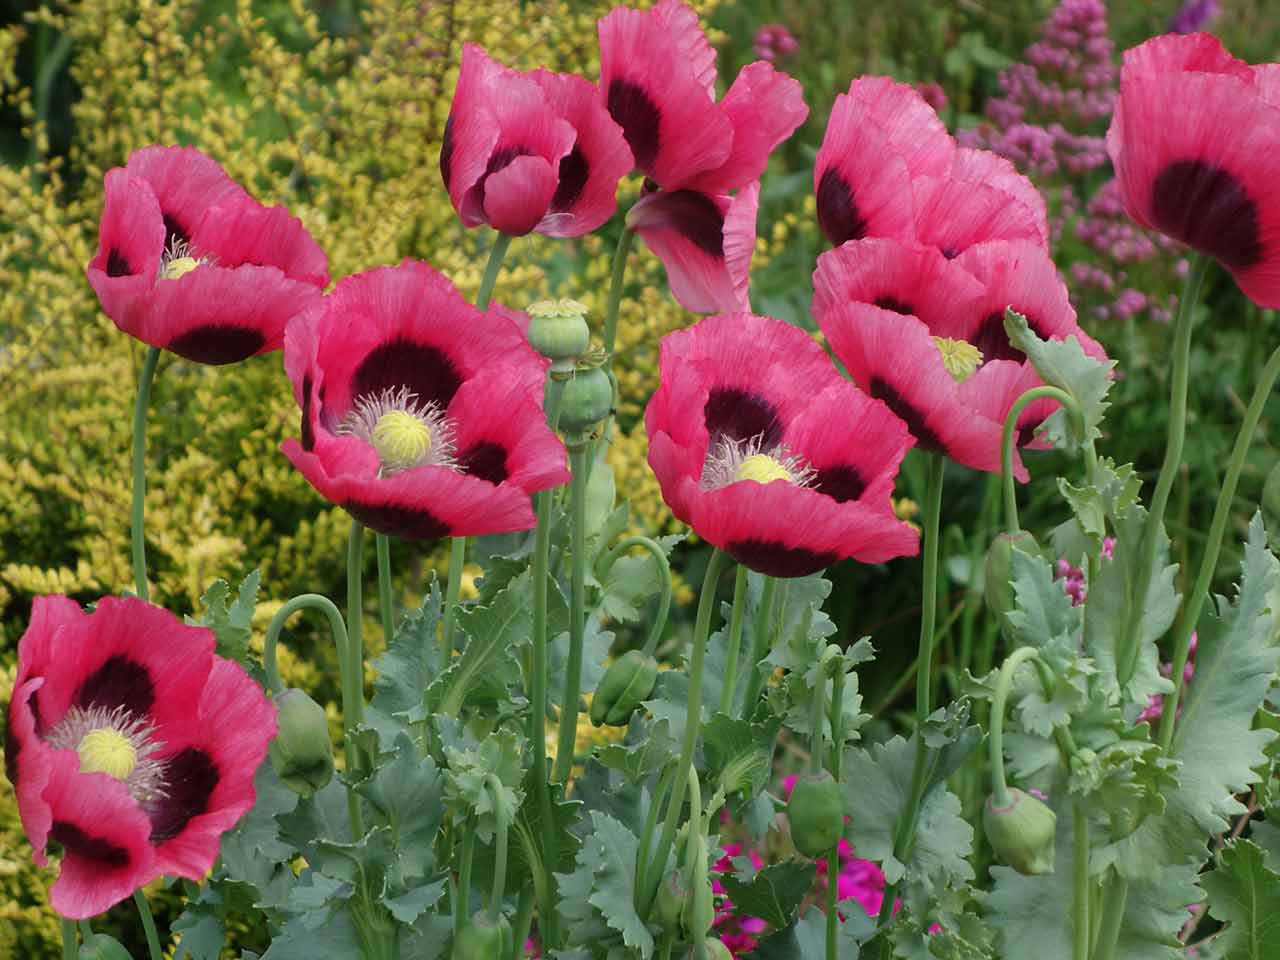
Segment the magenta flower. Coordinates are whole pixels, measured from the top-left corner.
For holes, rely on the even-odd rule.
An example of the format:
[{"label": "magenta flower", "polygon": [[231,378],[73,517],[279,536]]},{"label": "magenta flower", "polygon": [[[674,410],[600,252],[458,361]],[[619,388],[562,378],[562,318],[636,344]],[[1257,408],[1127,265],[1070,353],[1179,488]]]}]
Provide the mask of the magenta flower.
[{"label": "magenta flower", "polygon": [[151,146],[134,152],[125,167],[108,170],[97,252],[87,267],[87,275],[105,312],[121,330],[150,345],[201,363],[227,364],[281,348],[287,320],[316,302],[329,281],[326,256],[298,221],[283,206],[264,207],[227,176],[218,164],[196,148]]},{"label": "magenta flower", "polygon": [[466,227],[487,223],[501,232],[516,236],[534,231],[556,237],[576,237],[596,229],[609,219],[615,208],[618,182],[634,165],[621,130],[604,109],[595,85],[577,75],[552,73],[542,68],[527,74],[504,67],[476,44],[465,44],[458,81],[439,156],[442,176],[454,206]]}]

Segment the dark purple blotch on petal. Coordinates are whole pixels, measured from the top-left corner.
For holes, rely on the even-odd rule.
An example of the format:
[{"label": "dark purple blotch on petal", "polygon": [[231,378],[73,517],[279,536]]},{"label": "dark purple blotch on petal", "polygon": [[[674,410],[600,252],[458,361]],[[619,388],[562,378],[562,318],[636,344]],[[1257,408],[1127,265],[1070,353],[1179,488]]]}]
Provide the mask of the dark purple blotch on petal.
[{"label": "dark purple blotch on petal", "polygon": [[866,237],[868,225],[858,210],[851,187],[834,166],[828,168],[820,178],[816,196],[817,212],[820,227],[831,243],[837,247],[848,241]]},{"label": "dark purple blotch on petal", "polygon": [[675,230],[701,250],[718,259],[724,259],[724,215],[711,197],[698,191],[688,190],[678,190],[662,194],[654,201],[660,204],[665,225]]},{"label": "dark purple blotch on petal", "polygon": [[908,316],[915,316],[915,310],[911,305],[891,296],[883,296],[877,298],[873,301],[875,306],[885,310]]},{"label": "dark purple blotch on petal", "polygon": [[190,241],[190,231],[171,213],[163,213],[163,222],[166,230],[165,243],[165,250],[172,250],[178,244],[188,245]]},{"label": "dark purple blotch on petal", "polygon": [[444,128],[439,163],[444,185],[447,191],[450,186],[452,161],[455,146],[453,134],[454,119],[452,113],[447,120]]},{"label": "dark purple blotch on petal", "polygon": [[1240,180],[1227,170],[1202,160],[1183,160],[1170,163],[1155,178],[1152,189],[1152,221],[1158,229],[1217,259],[1230,269],[1247,269],[1263,259],[1258,208]]},{"label": "dark purple blotch on petal", "polygon": [[311,408],[312,380],[309,374],[304,377],[302,388],[301,426],[300,428],[301,444],[304,450],[311,451],[315,444],[315,436],[311,421]]},{"label": "dark purple blotch on petal", "polygon": [[482,211],[485,198],[486,184],[488,177],[510,165],[517,157],[534,155],[531,150],[523,146],[508,146],[496,151],[491,155],[485,171],[472,189],[472,193],[478,206]]},{"label": "dark purple blotch on petal", "polygon": [[624,135],[639,168],[646,169],[656,161],[660,146],[661,111],[641,86],[624,79],[615,79],[610,85],[607,98],[607,110],[623,130]]},{"label": "dark purple blotch on petal", "polygon": [[866,484],[855,467],[851,465],[832,465],[817,470],[813,488],[840,503],[859,499],[865,491]]},{"label": "dark purple blotch on petal", "polygon": [[801,547],[790,547],[778,542],[751,539],[729,543],[725,549],[736,560],[751,569],[769,576],[787,578],[807,576],[827,567],[839,557],[836,553],[814,551]]},{"label": "dark purple blotch on petal", "polygon": [[356,519],[376,532],[405,539],[434,540],[450,535],[450,527],[426,510],[405,504],[381,503],[362,503],[349,499],[341,505]]},{"label": "dark purple blotch on petal", "polygon": [[133,271],[130,264],[124,254],[116,248],[109,250],[106,266],[106,273],[108,277],[115,278],[132,275]]},{"label": "dark purple blotch on petal", "polygon": [[406,388],[413,393],[418,404],[436,403],[445,409],[463,382],[463,376],[445,352],[439,348],[399,337],[380,345],[369,352],[354,372],[351,391],[352,397],[379,396],[388,389]]},{"label": "dark purple blotch on petal", "polygon": [[571,152],[560,160],[558,174],[558,185],[550,206],[551,212],[567,212],[578,202],[589,177],[590,165],[579,144],[575,144]]},{"label": "dark purple blotch on petal", "polygon": [[918,447],[927,451],[946,454],[946,447],[941,438],[928,424],[924,415],[902,396],[895,387],[882,378],[872,377],[868,386],[868,391],[871,396],[884,402],[896,416],[905,422],[912,436],[916,439]]},{"label": "dark purple blotch on petal", "polygon": [[710,391],[704,409],[705,424],[712,446],[723,438],[743,442],[759,436],[763,448],[768,449],[774,446],[781,440],[784,430],[776,408],[763,396],[734,388],[717,388]]},{"label": "dark purple blotch on petal", "polygon": [[[981,324],[970,339],[971,344],[981,352],[983,363],[995,360],[1010,360],[1021,363],[1026,360],[1026,355],[1012,344],[1005,329],[1004,322],[1005,314],[1002,310],[990,314]],[[1039,321],[1027,314],[1028,327],[1042,339],[1050,339],[1040,330]]]},{"label": "dark purple blotch on petal", "polygon": [[192,361],[213,365],[221,365],[238,362],[256,354],[265,344],[265,338],[259,330],[245,327],[215,324],[210,324],[194,328],[175,337],[167,346],[168,350]]},{"label": "dark purple blotch on petal", "polygon": [[86,710],[96,707],[108,710],[123,708],[136,718],[146,714],[155,702],[155,690],[154,683],[146,666],[130,659],[125,654],[116,654],[105,660],[103,664],[85,678],[72,699],[73,704]]},{"label": "dark purple blotch on petal", "polygon": [[69,853],[101,863],[105,867],[119,869],[130,863],[130,857],[128,850],[118,846],[106,839],[88,834],[78,825],[65,821],[54,820],[49,831],[49,838],[57,842]]},{"label": "dark purple blotch on petal", "polygon": [[157,845],[178,835],[191,819],[207,811],[210,797],[220,781],[220,774],[214,760],[204,751],[194,747],[188,747],[165,762],[165,792],[148,811],[152,826],[150,842]]},{"label": "dark purple blotch on petal", "polygon": [[457,457],[458,464],[466,473],[487,481],[496,485],[505,481],[509,475],[506,464],[507,460],[507,451],[498,442],[480,441],[470,446]]}]

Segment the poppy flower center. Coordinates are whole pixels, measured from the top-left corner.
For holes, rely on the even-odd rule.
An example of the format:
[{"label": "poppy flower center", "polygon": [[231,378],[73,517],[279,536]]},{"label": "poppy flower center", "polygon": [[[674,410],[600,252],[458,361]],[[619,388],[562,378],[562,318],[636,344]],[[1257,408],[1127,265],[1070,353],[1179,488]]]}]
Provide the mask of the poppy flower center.
[{"label": "poppy flower center", "polygon": [[80,759],[80,764],[82,772],[98,772],[105,773],[117,780],[125,781],[137,766],[137,750],[129,739],[114,728],[107,727],[90,730],[81,740],[77,748]]},{"label": "poppy flower center", "polygon": [[378,393],[359,397],[338,430],[339,434],[357,437],[369,443],[378,455],[380,462],[379,476],[388,477],[422,465],[434,465],[457,469],[454,453],[453,426],[436,403],[417,403],[416,395],[406,387],[386,389]]},{"label": "poppy flower center", "polygon": [[782,481],[801,486],[812,486],[816,473],[801,457],[791,454],[785,446],[774,444],[766,447],[762,433],[745,440],[723,437],[705,460],[700,486],[705,490],[716,490],[738,482],[749,481],[762,485]]},{"label": "poppy flower center", "polygon": [[184,256],[162,263],[160,275],[163,280],[176,280],[197,268],[200,264],[194,257]]},{"label": "poppy flower center", "polygon": [[981,366],[983,355],[979,349],[967,341],[941,337],[932,337],[942,357],[945,368],[957,383],[963,383],[973,375]]}]

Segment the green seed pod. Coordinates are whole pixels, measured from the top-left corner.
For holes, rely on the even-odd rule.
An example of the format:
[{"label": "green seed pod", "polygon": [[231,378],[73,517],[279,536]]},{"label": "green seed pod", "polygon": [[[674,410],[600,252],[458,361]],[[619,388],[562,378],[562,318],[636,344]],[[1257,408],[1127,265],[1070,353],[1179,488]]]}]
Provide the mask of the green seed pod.
[{"label": "green seed pod", "polygon": [[636,649],[624,654],[612,663],[597,686],[590,706],[590,719],[594,725],[626,726],[633,712],[652,694],[658,676],[658,664],[654,658]]},{"label": "green seed pod", "polygon": [[329,783],[334,771],[332,749],[324,710],[302,690],[288,689],[274,697],[278,715],[278,733],[269,746],[269,756],[273,769],[288,788],[304,797],[310,797]]},{"label": "green seed pod", "polygon": [[839,785],[827,770],[802,775],[797,778],[787,808],[793,842],[797,850],[806,857],[815,858],[826,856],[843,835],[844,803]]},{"label": "green seed pod", "polygon": [[573,376],[564,383],[560,412],[559,426],[566,433],[582,433],[605,418],[610,412],[613,402],[613,388],[608,376],[602,369],[596,368],[577,369]]},{"label": "green seed pod", "polygon": [[995,807],[993,797],[988,797],[983,816],[985,833],[994,852],[1001,861],[1023,875],[1039,875],[1050,874],[1054,871],[1055,853],[1056,815],[1049,807],[1038,799],[1017,789],[1009,789],[1010,803],[1004,807]]},{"label": "green seed pod", "polygon": [[577,358],[587,350],[589,339],[589,330],[585,317],[588,308],[577,301],[563,299],[542,301],[532,304],[528,309],[530,320],[528,335],[530,343],[540,354],[554,361],[563,361]]},{"label": "green seed pod", "polygon": [[508,955],[512,948],[513,937],[510,925],[505,916],[500,915],[495,923],[484,909],[475,913],[455,933],[452,960],[497,960]]},{"label": "green seed pod", "polygon": [[655,909],[658,919],[664,930],[671,931],[678,935],[680,931],[681,917],[690,898],[679,870],[673,870],[663,881],[659,889],[655,903]]},{"label": "green seed pod", "polygon": [[1000,533],[993,540],[986,557],[984,585],[986,603],[989,610],[997,620],[1002,631],[1007,633],[1009,629],[1005,615],[1015,608],[1015,596],[1012,581],[1012,553],[1015,548],[1025,553],[1039,554],[1040,548],[1033,535],[1025,531],[1019,531],[1014,534]]}]

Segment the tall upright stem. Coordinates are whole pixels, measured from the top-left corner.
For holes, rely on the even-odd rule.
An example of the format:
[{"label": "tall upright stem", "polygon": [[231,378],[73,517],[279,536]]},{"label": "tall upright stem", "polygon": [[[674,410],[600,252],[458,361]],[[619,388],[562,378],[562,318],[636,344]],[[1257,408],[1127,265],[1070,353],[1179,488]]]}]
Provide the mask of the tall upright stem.
[{"label": "tall upright stem", "polygon": [[379,591],[379,608],[385,643],[389,645],[394,633],[394,606],[391,573],[389,537],[380,533],[375,536]]},{"label": "tall upright stem", "polygon": [[451,541],[451,546],[447,585],[440,643],[446,669],[454,651],[456,616],[461,587],[461,580],[465,564],[467,537],[453,537]]},{"label": "tall upright stem", "polygon": [[653,906],[677,829],[691,770],[701,717],[702,678],[705,660],[705,650],[715,603],[716,586],[729,556],[716,548],[709,560],[703,581],[695,623],[689,677],[686,719],[681,751],[663,824],[645,888],[639,892],[643,898],[638,906],[641,918],[647,918]]},{"label": "tall upright stem", "polygon": [[151,389],[160,353],[160,348],[150,347],[146,356],[139,381],[133,421],[132,492],[131,531],[132,560],[136,593],[139,598],[149,601],[145,547],[145,459],[147,411]]},{"label": "tall upright stem", "polygon": [[557,783],[567,781],[572,769],[576,743],[585,625],[585,548],[587,460],[591,446],[583,439],[572,445],[569,457],[572,477],[570,495],[571,550],[570,629],[564,689],[562,698],[556,756],[552,777]]},{"label": "tall upright stem", "polygon": [[603,344],[606,354],[611,357],[614,351],[620,306],[624,285],[624,279],[627,261],[635,235],[632,229],[624,227],[618,239],[612,263],[611,279],[603,332]]},{"label": "tall upright stem", "polygon": [[731,714],[737,678],[737,671],[746,601],[746,593],[748,568],[739,564],[736,576],[728,636],[728,648],[719,709],[719,713]]},{"label": "tall upright stem", "polygon": [[[361,522],[353,518],[348,547],[347,573],[347,659],[342,671],[342,682],[344,691],[344,729],[348,743],[353,739],[355,729],[362,723],[364,703],[363,672],[364,663],[362,609],[363,551],[363,538],[364,528]],[[353,776],[358,774],[364,762],[358,749],[353,748],[349,756],[356,758],[357,768],[350,771]]]},{"label": "tall upright stem", "polygon": [[[837,908],[840,868],[840,848],[838,840],[833,846],[828,856],[827,870],[826,951],[826,960],[837,960],[838,932],[839,917]],[[831,723],[833,743],[829,763],[829,769],[834,779],[839,782],[841,778],[843,731],[843,692],[846,674],[844,660],[836,663],[832,683]]]},{"label": "tall upright stem", "polygon": [[1126,880],[1117,874],[1112,877],[1105,895],[1100,927],[1092,956],[1094,960],[1115,960],[1117,944],[1124,917],[1128,889]]},{"label": "tall upright stem", "polygon": [[79,946],[77,926],[75,921],[64,918],[60,922],[62,938],[62,960],[77,960],[79,952]]},{"label": "tall upright stem", "polygon": [[1089,915],[1090,897],[1089,872],[1090,842],[1088,814],[1082,801],[1076,798],[1073,802],[1074,869],[1073,902],[1073,960],[1089,960],[1090,937],[1090,919]]},{"label": "tall upright stem", "polygon": [[[546,751],[547,683],[547,586],[549,566],[551,511],[555,491],[548,489],[537,494],[533,571],[532,649],[530,687],[530,738],[533,755],[533,775],[541,820],[545,824],[553,824]],[[541,833],[542,887],[546,893],[544,902],[540,904],[539,923],[544,949],[558,946],[558,897],[554,871],[556,859],[556,841],[554,831],[549,829]],[[551,379],[547,393],[546,413],[553,432],[558,425],[560,404],[564,386],[563,380]]]},{"label": "tall upright stem", "polygon": [[133,898],[139,914],[148,948],[149,960],[163,960],[163,954],[154,918],[143,890],[139,889],[134,893]]},{"label": "tall upright stem", "polygon": [[1174,691],[1166,696],[1159,731],[1159,742],[1166,750],[1171,743],[1181,694],[1183,673],[1187,661],[1191,634],[1195,629],[1215,572],[1223,536],[1229,517],[1239,479],[1255,430],[1280,370],[1280,346],[1271,355],[1255,388],[1236,439],[1216,504],[1195,584],[1187,600],[1176,630],[1171,674],[1174,684]]},{"label": "tall upright stem", "polygon": [[1193,257],[1176,320],[1173,351],[1170,409],[1165,455],[1152,498],[1142,540],[1142,556],[1132,601],[1126,610],[1117,648],[1117,673],[1121,689],[1127,685],[1136,667],[1139,652],[1136,637],[1158,548],[1165,510],[1171,489],[1180,465],[1185,436],[1190,347],[1195,309],[1198,304],[1203,280],[1210,261],[1206,255],[1197,252]]},{"label": "tall upright stem", "polygon": [[[941,500],[946,461],[940,454],[929,454],[923,538],[922,610],[916,676],[916,751],[912,775],[908,808],[898,824],[894,845],[894,858],[906,864],[914,844],[915,834],[924,793],[928,752],[923,733],[924,724],[931,711],[931,684],[932,648],[936,619],[936,587],[938,578]],[[887,886],[878,919],[878,926],[883,929],[891,918],[900,882]],[[886,935],[881,946],[881,957],[890,957],[892,950]]]},{"label": "tall upright stem", "polygon": [[477,309],[486,310],[490,301],[500,268],[512,239],[508,234],[496,233],[476,300]]},{"label": "tall upright stem", "polygon": [[760,661],[768,654],[772,641],[773,611],[777,585],[776,578],[765,576],[755,624],[751,660],[747,670],[747,684],[742,709],[742,719],[751,719],[763,682],[763,675],[759,666]]}]

